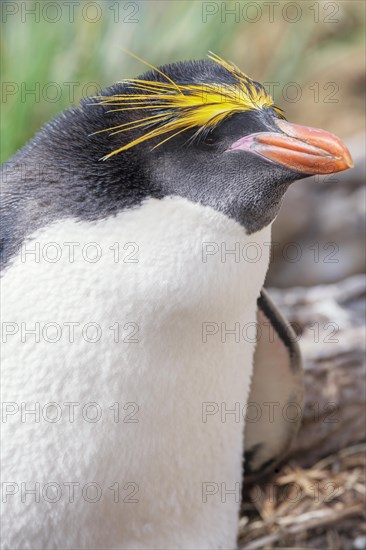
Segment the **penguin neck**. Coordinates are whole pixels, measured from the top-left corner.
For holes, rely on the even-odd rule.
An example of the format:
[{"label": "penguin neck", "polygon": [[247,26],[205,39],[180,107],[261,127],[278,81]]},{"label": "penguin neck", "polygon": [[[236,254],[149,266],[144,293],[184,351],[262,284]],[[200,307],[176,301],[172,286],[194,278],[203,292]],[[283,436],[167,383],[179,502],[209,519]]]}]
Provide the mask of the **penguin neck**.
[{"label": "penguin neck", "polygon": [[[107,134],[98,134],[101,128],[113,123],[104,112],[83,102],[80,109],[69,109],[44,126],[40,131],[10,162],[10,168],[18,165],[21,170],[18,175],[22,176],[33,199],[42,200],[52,195],[51,205],[44,200],[44,210],[56,210],[59,214],[78,217],[82,219],[99,219],[118,212],[127,206],[138,204],[146,197],[158,195],[144,171],[144,164],[135,150],[129,150],[104,162],[104,156],[124,140],[119,135],[111,137]],[[118,122],[113,118],[114,123]]]}]

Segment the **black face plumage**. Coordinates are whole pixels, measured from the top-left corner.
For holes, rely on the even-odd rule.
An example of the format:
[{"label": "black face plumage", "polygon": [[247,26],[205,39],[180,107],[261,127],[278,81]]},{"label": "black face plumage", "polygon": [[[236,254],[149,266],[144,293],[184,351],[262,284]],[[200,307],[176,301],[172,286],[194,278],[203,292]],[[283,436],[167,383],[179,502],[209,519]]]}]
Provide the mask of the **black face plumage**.
[{"label": "black face plumage", "polygon": [[[14,254],[26,235],[52,221],[67,217],[91,220],[110,216],[123,209],[138,205],[148,197],[161,198],[168,195],[177,195],[216,209],[238,221],[250,233],[256,232],[271,222],[277,214],[283,194],[291,182],[299,178],[300,174],[249,152],[226,150],[234,141],[243,136],[259,132],[280,132],[274,124],[279,115],[271,108],[235,113],[198,139],[191,139],[195,130],[188,130],[154,149],[154,139],[144,142],[105,161],[99,159],[131,139],[131,134],[94,133],[106,128],[119,125],[137,117],[136,111],[110,112],[110,107],[98,104],[96,99],[90,98],[82,101],[79,109],[69,109],[44,126],[30,142],[2,167],[2,185],[6,190],[2,204],[3,257],[5,261]],[[166,74],[180,84],[204,83],[231,84],[236,81],[230,73],[212,60],[177,63],[162,68]],[[101,93],[105,96],[132,92],[125,84],[116,84]],[[152,70],[140,78],[164,82],[164,77]],[[131,133],[138,136],[139,128]]]},{"label": "black face plumage", "polygon": [[183,134],[152,151],[144,154],[144,164],[149,167],[151,181],[160,189],[163,195],[175,194],[214,208],[236,220],[245,227],[248,233],[254,233],[273,221],[278,212],[283,195],[290,184],[304,175],[274,163],[264,158],[246,151],[228,151],[229,147],[239,138],[259,132],[279,132],[274,123],[277,116],[272,109],[261,111],[250,111],[232,116],[206,135],[203,139],[190,142],[189,136]]}]

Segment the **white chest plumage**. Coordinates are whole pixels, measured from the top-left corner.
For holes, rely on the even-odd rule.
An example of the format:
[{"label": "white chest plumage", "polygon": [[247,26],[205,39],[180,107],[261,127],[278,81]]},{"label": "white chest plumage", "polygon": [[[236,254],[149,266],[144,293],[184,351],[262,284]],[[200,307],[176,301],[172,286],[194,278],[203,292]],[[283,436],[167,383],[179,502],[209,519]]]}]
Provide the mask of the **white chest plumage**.
[{"label": "white chest plumage", "polygon": [[3,487],[3,548],[235,548],[242,464],[244,418],[221,413],[247,401],[255,345],[241,335],[240,339],[226,331],[245,327],[256,320],[256,301],[268,267],[270,227],[248,237],[241,225],[212,209],[178,198],[147,201],[140,207],[99,222],[60,221],[37,232],[8,267],[3,278],[3,480],[8,484]]}]

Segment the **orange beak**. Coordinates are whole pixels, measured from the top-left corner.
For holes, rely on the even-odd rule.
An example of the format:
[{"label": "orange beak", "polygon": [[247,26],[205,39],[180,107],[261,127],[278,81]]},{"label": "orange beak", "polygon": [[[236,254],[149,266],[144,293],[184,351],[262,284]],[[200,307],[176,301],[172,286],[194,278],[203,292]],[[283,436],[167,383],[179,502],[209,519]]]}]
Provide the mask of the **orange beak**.
[{"label": "orange beak", "polygon": [[339,172],[353,167],[353,162],[350,154],[344,143],[336,136],[323,130],[289,123],[283,120],[276,120],[276,124],[282,133],[263,132],[241,138],[231,146],[230,150],[248,150],[258,154],[274,162],[287,167],[297,172],[308,174],[327,174]]}]

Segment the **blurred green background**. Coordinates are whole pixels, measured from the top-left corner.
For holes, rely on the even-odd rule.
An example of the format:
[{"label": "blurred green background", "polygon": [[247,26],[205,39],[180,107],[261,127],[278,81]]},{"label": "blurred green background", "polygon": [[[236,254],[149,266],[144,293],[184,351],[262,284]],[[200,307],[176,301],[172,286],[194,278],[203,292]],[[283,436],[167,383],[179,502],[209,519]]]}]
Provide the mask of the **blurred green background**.
[{"label": "blurred green background", "polygon": [[361,129],[363,106],[364,35],[365,5],[363,1],[319,2],[274,2],[271,8],[266,1],[243,2],[159,1],[98,1],[53,2],[30,0],[16,2],[8,0],[2,2],[1,70],[2,74],[1,161],[7,159],[32,136],[48,119],[85,95],[96,94],[96,85],[107,86],[122,78],[139,75],[146,68],[122,51],[125,47],[156,65],[179,60],[205,57],[209,49],[235,62],[252,77],[265,82],[275,82],[274,97],[290,118],[309,124],[324,126],[329,130],[347,135]]}]

